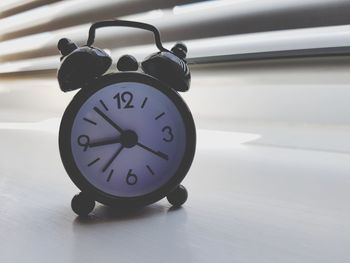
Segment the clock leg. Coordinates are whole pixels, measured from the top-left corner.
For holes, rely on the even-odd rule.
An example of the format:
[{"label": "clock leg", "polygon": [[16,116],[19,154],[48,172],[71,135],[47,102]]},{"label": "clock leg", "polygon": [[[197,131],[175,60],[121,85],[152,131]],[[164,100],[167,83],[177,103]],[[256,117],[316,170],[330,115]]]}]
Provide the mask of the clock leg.
[{"label": "clock leg", "polygon": [[86,194],[82,192],[79,193],[72,198],[71,205],[72,209],[77,215],[82,216],[86,216],[94,209],[95,205],[95,201]]},{"label": "clock leg", "polygon": [[185,203],[188,197],[188,193],[186,189],[183,185],[180,185],[177,187],[167,195],[167,199],[169,202],[171,204],[176,207],[178,207]]}]

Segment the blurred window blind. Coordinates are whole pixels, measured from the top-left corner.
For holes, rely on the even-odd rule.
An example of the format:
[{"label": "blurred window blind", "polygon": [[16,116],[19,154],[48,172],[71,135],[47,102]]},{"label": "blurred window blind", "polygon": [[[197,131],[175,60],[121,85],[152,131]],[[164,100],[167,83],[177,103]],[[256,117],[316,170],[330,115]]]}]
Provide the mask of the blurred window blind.
[{"label": "blurred window blind", "polygon": [[[349,53],[350,34],[350,1],[344,0],[221,0],[213,1],[165,0],[101,0],[97,1],[77,0],[5,0],[0,3],[0,74],[17,73],[32,71],[55,70],[60,62],[56,45],[60,37],[67,37],[81,45],[85,44],[89,27],[92,22],[107,19],[126,19],[146,22],[157,26],[161,32],[162,39],[169,48],[175,41],[184,41],[189,49],[189,62],[204,63],[222,61],[297,56],[314,56]],[[155,50],[152,36],[147,32],[135,29],[116,28],[97,31],[96,45],[110,50],[113,56],[129,53],[141,58]]]}]

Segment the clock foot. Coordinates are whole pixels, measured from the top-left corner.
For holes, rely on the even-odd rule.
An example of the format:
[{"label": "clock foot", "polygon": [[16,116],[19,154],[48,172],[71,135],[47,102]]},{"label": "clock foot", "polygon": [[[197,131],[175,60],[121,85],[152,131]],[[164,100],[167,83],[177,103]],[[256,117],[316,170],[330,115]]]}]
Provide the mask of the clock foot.
[{"label": "clock foot", "polygon": [[72,198],[71,205],[72,209],[77,215],[82,216],[86,216],[94,209],[95,205],[95,201],[92,199],[86,194],[82,192],[79,193]]},{"label": "clock foot", "polygon": [[167,195],[167,199],[169,202],[171,204],[176,207],[178,207],[185,203],[188,197],[188,193],[186,189],[183,185],[180,185],[177,187],[171,192]]}]

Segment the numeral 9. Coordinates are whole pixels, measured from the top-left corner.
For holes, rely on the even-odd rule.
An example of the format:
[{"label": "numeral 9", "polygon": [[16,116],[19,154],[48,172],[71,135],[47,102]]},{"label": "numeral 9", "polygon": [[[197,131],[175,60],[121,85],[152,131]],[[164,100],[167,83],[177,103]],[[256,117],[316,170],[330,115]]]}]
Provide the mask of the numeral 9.
[{"label": "numeral 9", "polygon": [[80,135],[78,138],[78,145],[82,146],[84,151],[85,151],[89,148],[89,144],[90,140],[88,136],[86,135]]}]

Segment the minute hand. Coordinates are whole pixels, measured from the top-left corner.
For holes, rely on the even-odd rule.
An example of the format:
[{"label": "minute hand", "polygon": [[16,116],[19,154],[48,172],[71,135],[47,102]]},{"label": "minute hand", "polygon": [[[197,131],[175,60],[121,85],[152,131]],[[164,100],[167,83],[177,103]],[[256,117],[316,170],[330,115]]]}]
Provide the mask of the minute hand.
[{"label": "minute hand", "polygon": [[137,145],[146,150],[152,153],[165,160],[168,160],[169,159],[167,154],[163,153],[159,151],[156,151],[138,142]]},{"label": "minute hand", "polygon": [[94,107],[94,111],[97,113],[106,121],[113,127],[118,131],[121,133],[123,133],[123,129],[119,126],[113,121],[105,114],[98,108],[96,107]]}]

